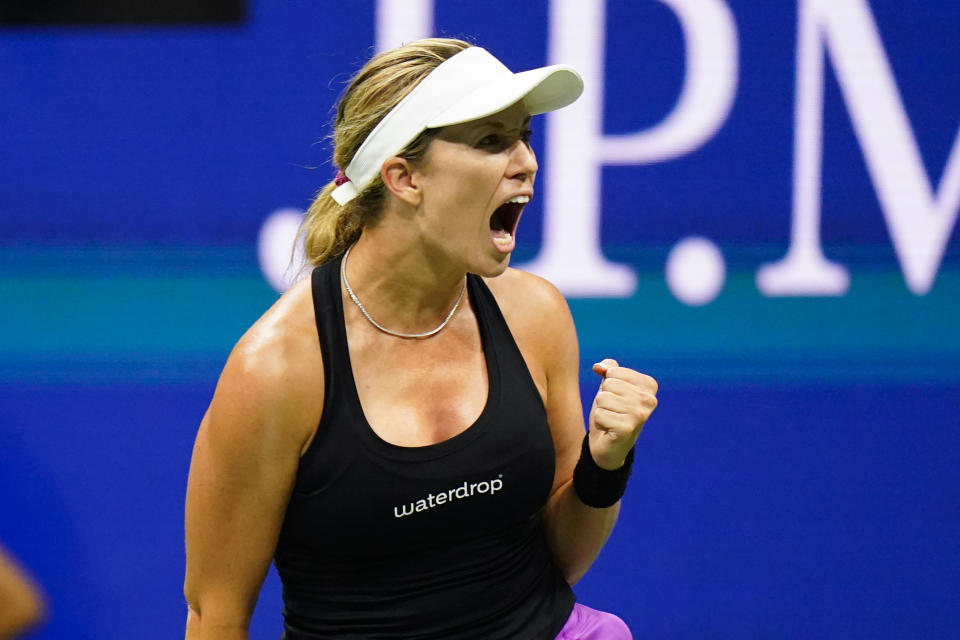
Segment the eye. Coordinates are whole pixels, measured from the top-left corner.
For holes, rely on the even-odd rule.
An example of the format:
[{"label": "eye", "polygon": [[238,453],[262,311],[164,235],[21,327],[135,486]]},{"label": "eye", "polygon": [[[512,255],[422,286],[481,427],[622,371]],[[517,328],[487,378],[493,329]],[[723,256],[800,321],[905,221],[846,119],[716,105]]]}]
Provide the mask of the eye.
[{"label": "eye", "polygon": [[483,136],[476,144],[477,147],[494,151],[501,151],[511,147],[518,139],[528,146],[532,136],[532,130],[528,128],[523,130],[519,134],[513,133],[508,135],[500,133],[494,133]]},{"label": "eye", "polygon": [[491,148],[500,149],[504,147],[504,140],[502,136],[498,134],[490,134],[485,136],[478,141],[477,146],[483,148]]}]

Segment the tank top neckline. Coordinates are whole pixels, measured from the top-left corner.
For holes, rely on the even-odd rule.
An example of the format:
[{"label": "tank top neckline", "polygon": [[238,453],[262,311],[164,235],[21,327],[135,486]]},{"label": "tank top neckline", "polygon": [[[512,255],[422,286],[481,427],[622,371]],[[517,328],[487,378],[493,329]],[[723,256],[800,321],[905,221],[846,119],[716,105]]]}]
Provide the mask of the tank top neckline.
[{"label": "tank top neckline", "polygon": [[[477,321],[487,374],[487,397],[481,412],[474,422],[455,435],[439,442],[421,446],[405,446],[392,443],[379,436],[370,425],[359,398],[347,338],[343,305],[342,284],[337,276],[334,299],[337,313],[336,332],[341,353],[339,359],[344,369],[342,381],[345,401],[351,404],[360,419],[353,425],[353,430],[367,449],[376,455],[400,462],[422,462],[440,458],[454,453],[469,445],[488,431],[492,423],[490,417],[499,405],[501,383],[495,341],[491,339],[491,325],[480,288],[486,286],[478,275],[467,274],[467,293]],[[332,271],[339,275],[339,264]]]}]

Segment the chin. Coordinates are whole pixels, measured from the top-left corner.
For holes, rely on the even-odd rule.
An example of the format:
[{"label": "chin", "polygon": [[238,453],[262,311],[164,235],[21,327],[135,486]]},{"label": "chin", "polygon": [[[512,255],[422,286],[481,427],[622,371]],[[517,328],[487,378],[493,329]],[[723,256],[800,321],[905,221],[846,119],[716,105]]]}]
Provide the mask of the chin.
[{"label": "chin", "polygon": [[506,271],[509,266],[511,258],[511,254],[500,254],[497,256],[490,256],[479,262],[471,272],[486,278],[493,278],[501,275]]}]

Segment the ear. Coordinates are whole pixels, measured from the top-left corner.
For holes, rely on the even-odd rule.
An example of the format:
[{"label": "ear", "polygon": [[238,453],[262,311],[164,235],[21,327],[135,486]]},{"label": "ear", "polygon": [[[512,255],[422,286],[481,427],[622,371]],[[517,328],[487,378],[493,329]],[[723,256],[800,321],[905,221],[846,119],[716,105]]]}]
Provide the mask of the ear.
[{"label": "ear", "polygon": [[381,167],[381,178],[387,190],[399,199],[413,206],[418,206],[422,198],[422,194],[419,183],[418,176],[410,162],[404,158],[395,156],[386,160]]}]

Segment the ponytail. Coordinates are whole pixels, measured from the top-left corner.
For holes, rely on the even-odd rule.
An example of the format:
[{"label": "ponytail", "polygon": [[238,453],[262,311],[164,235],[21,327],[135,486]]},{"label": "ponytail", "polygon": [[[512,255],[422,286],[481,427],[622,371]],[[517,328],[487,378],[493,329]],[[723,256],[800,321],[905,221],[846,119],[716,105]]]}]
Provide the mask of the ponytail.
[{"label": "ponytail", "polygon": [[358,206],[359,202],[350,202],[344,207],[331,198],[331,193],[337,186],[331,180],[316,196],[308,210],[300,232],[304,242],[304,254],[308,262],[318,266],[341,254],[358,239],[365,223]]},{"label": "ponytail", "polygon": [[[346,167],[362,143],[383,117],[412,90],[417,83],[445,60],[472,45],[459,39],[433,38],[412,42],[399,48],[386,51],[374,57],[355,75],[339,103],[332,137],[334,145],[333,162],[337,167]],[[386,188],[378,176],[359,196],[341,206],[330,195],[337,185],[332,181],[318,192],[308,210],[299,234],[304,240],[304,253],[308,262],[318,266],[338,256],[356,242],[365,226],[376,221],[384,207]],[[397,155],[415,161],[421,159],[436,131],[427,129]]]}]

